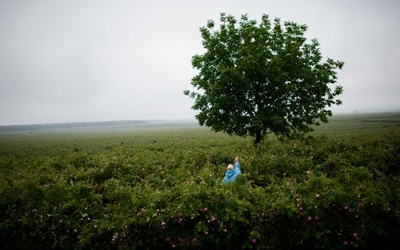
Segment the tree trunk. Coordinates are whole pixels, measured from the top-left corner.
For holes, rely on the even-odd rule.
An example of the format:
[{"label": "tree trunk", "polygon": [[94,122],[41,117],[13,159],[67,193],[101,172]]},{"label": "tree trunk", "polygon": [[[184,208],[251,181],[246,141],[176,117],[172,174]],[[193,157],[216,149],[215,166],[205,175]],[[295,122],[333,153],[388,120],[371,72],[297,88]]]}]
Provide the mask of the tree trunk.
[{"label": "tree trunk", "polygon": [[261,131],[262,130],[258,130],[256,133],[256,136],[254,142],[254,146],[258,147],[260,143],[262,138]]}]

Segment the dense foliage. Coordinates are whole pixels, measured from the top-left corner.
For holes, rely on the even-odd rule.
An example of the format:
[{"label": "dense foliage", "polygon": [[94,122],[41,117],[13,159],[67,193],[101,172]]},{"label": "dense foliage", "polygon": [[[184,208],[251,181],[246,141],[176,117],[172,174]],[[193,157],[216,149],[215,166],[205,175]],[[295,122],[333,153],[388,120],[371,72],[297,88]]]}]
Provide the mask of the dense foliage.
[{"label": "dense foliage", "polygon": [[[400,132],[346,136],[319,136],[303,141],[292,140],[279,142],[271,136],[256,149],[249,140],[197,128],[185,129],[159,131],[89,132],[47,133],[24,135],[0,135],[0,242],[4,249],[42,249],[46,248],[69,249],[153,249],[177,247],[219,249],[263,249],[326,248],[330,249],[371,248],[391,249],[400,243],[400,182]],[[232,162],[235,155],[240,155],[243,174],[231,185],[221,185],[227,164]]]},{"label": "dense foliage", "polygon": [[297,24],[293,22],[286,22],[282,25],[280,19],[275,19],[273,23],[267,15],[263,15],[260,24],[244,15],[238,22],[232,15],[221,14],[219,29],[215,30],[215,22],[210,20],[206,27],[200,28],[205,53],[201,55],[195,55],[192,59],[192,66],[200,71],[192,80],[192,84],[197,90],[183,92],[195,100],[192,109],[200,111],[196,117],[201,125],[209,126],[216,131],[223,131],[233,135],[246,136],[254,136],[256,145],[267,133],[271,132],[281,137],[301,137],[312,129],[311,125],[321,122],[327,122],[327,117],[332,116],[329,106],[342,103],[335,97],[342,93],[342,87],[335,85],[337,78],[336,70],[341,69],[344,63],[328,58],[325,62],[319,48],[319,43],[315,38],[308,43],[304,36],[307,26]]}]

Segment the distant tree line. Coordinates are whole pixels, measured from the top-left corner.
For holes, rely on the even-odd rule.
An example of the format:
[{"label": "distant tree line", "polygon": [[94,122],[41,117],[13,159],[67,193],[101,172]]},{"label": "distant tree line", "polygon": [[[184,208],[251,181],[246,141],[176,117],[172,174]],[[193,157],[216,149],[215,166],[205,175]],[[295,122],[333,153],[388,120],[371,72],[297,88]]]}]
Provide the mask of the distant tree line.
[{"label": "distant tree line", "polygon": [[28,131],[43,130],[51,129],[74,128],[94,127],[103,126],[112,126],[131,125],[135,125],[151,123],[158,122],[164,122],[164,120],[122,120],[118,121],[108,121],[86,122],[63,123],[43,124],[36,124],[14,125],[8,125],[0,126],[0,132],[21,131]]}]

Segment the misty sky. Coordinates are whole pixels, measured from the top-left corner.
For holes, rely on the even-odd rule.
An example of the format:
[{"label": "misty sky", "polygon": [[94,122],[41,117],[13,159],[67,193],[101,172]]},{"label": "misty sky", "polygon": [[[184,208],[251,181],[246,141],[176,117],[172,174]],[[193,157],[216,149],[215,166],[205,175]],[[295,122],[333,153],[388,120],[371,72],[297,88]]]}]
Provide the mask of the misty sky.
[{"label": "misty sky", "polygon": [[204,26],[209,19],[218,20],[221,12],[232,14],[238,18],[247,13],[250,18],[259,21],[264,13],[272,18],[279,17],[283,21],[293,21],[299,24],[306,24],[309,28],[304,36],[318,39],[323,57],[344,61],[345,65],[338,75],[338,83],[344,87],[344,93],[339,97],[345,104],[331,109],[337,114],[344,113],[400,109],[400,71],[399,67],[400,49],[400,1],[396,0],[256,0],[204,0],[200,1],[168,0],[125,1],[121,0],[0,0],[0,125],[119,120],[154,119],[182,119],[193,118],[196,112],[192,110],[193,100],[183,95],[183,90],[192,89],[191,78],[196,74],[191,65],[192,56],[203,52],[199,27]]}]

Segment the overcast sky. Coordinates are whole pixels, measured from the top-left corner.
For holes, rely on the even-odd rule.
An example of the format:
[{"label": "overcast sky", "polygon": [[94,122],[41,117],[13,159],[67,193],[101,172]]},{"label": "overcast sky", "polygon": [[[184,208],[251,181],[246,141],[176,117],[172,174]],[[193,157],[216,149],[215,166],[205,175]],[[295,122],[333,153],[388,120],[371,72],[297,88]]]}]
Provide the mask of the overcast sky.
[{"label": "overcast sky", "polygon": [[196,74],[191,65],[192,55],[203,52],[199,27],[206,25],[208,19],[219,20],[221,11],[239,17],[247,13],[250,18],[259,21],[264,13],[272,18],[279,17],[283,21],[293,21],[299,24],[306,24],[309,28],[304,36],[318,39],[323,56],[346,62],[343,70],[339,71],[338,83],[345,88],[340,98],[345,104],[332,109],[335,114],[400,109],[400,71],[399,67],[400,49],[400,1],[396,0],[291,0],[203,0],[199,1],[179,0],[148,0],[144,1],[100,0],[0,0],[0,125],[143,119],[182,119],[193,118],[196,112],[192,110],[193,100],[183,95],[183,90],[192,89],[191,78]]}]

